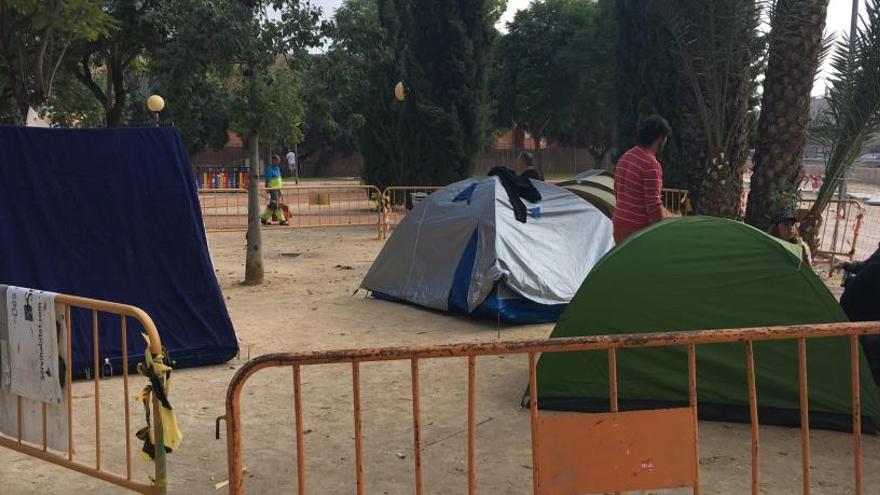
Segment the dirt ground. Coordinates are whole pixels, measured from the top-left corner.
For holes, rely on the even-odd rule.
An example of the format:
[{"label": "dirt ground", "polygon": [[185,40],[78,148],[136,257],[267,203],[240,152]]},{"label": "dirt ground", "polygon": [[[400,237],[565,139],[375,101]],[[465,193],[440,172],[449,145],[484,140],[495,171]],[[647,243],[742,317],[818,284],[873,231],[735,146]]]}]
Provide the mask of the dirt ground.
[{"label": "dirt ground", "polygon": [[[494,322],[477,321],[352,295],[382,245],[372,228],[272,230],[264,231],[266,282],[262,287],[242,287],[245,248],[243,233],[216,233],[208,235],[212,256],[232,320],[242,342],[242,357],[222,366],[176,371],[171,398],[185,436],[182,446],[169,456],[170,492],[184,494],[224,493],[214,485],[226,479],[226,438],[214,440],[214,418],[223,414],[226,388],[234,372],[250,357],[271,352],[462,342],[548,337],[553,325],[497,328]],[[478,487],[481,494],[531,494],[530,415],[518,405],[528,378],[526,359],[519,357],[488,357],[477,359]],[[413,459],[409,362],[364,364],[361,368],[366,494],[413,493]],[[304,421],[306,430],[307,480],[309,492],[320,495],[355,492],[351,368],[346,365],[303,368]],[[294,493],[296,489],[296,457],[293,433],[292,378],[290,368],[262,371],[246,384],[243,395],[246,480],[247,493]],[[421,363],[421,396],[426,494],[466,493],[466,396],[467,362],[462,359],[441,359]],[[748,492],[750,484],[750,438],[748,425],[700,422],[700,447],[703,494],[735,494]],[[123,493],[110,485],[0,448],[0,494],[59,493]],[[797,429],[762,427],[762,494],[801,493],[800,435]],[[852,494],[852,436],[843,433],[813,431],[813,494]],[[121,379],[106,379],[101,388],[103,463],[110,468],[124,473]],[[95,463],[93,422],[94,385],[86,381],[74,385],[77,458],[88,464]],[[880,493],[880,437],[863,438],[867,493]],[[135,479],[145,480],[150,464],[135,459]],[[132,402],[132,432],[143,423],[141,408]]]}]

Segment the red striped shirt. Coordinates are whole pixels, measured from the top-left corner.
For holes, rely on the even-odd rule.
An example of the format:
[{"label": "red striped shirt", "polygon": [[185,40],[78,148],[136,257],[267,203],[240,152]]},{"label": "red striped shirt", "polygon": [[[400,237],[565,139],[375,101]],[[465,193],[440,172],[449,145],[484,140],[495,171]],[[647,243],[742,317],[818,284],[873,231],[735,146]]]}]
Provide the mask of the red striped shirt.
[{"label": "red striped shirt", "polygon": [[654,154],[636,145],[619,158],[617,164],[615,178],[616,207],[613,219],[615,240],[619,243],[633,233],[656,222],[660,221],[663,217],[663,210],[661,197],[662,181],[662,169]]}]

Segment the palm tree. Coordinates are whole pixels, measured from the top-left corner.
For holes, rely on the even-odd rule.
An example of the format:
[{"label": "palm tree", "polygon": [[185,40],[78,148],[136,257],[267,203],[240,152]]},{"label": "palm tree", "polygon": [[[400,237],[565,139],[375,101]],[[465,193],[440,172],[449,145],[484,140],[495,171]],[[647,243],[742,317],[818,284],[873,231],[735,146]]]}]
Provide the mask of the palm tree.
[{"label": "palm tree", "polygon": [[679,130],[687,139],[682,145],[694,159],[689,164],[689,187],[698,199],[697,209],[701,214],[730,218],[739,217],[739,200],[742,190],[742,173],[747,157],[747,139],[750,121],[749,100],[760,56],[760,44],[755,42],[758,36],[759,10],[754,0],[674,0],[665,2],[657,2],[658,10],[674,40],[674,50],[678,56],[679,71],[685,83],[687,95],[681,99],[692,118],[681,120],[688,127]]},{"label": "palm tree", "polygon": [[771,12],[771,30],[769,34],[768,64],[765,79],[760,118],[758,124],[757,141],[746,220],[762,230],[769,226],[770,218],[780,210],[786,209],[797,191],[802,174],[802,157],[806,139],[806,129],[809,117],[811,91],[824,48],[828,46],[823,39],[828,0],[777,0]]},{"label": "palm tree", "polygon": [[832,63],[833,72],[828,90],[828,111],[820,117],[811,131],[813,139],[828,146],[830,151],[826,166],[825,177],[816,200],[802,224],[801,234],[815,251],[819,243],[818,233],[821,226],[822,213],[828,205],[841,182],[866,145],[877,139],[880,134],[880,0],[867,0],[866,14],[860,27],[846,39],[838,43]]}]

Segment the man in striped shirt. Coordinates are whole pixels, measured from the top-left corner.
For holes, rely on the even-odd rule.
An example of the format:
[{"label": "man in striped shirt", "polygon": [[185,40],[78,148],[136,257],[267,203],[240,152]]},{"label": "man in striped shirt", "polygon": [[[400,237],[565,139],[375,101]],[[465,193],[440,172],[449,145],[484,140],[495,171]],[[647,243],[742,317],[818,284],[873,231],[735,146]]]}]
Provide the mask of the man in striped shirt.
[{"label": "man in striped shirt", "polygon": [[622,155],[617,162],[615,180],[616,207],[613,219],[615,243],[620,243],[633,233],[671,215],[663,207],[661,197],[663,171],[655,155],[661,152],[671,134],[671,128],[665,119],[655,114],[646,118],[640,123],[637,135],[637,145]]}]

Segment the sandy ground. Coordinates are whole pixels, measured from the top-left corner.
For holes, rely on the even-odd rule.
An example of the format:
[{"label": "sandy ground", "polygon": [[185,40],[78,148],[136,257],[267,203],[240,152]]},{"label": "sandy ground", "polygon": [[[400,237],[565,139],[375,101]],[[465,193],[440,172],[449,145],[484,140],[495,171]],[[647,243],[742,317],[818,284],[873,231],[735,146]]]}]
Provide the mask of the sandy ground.
[{"label": "sandy ground", "polygon": [[[476,321],[351,295],[382,246],[372,228],[337,229],[269,229],[264,235],[267,282],[261,287],[242,287],[245,242],[241,233],[216,233],[208,235],[213,258],[229,310],[242,343],[242,357],[224,365],[176,372],[172,397],[185,437],[183,446],[169,457],[170,492],[185,494],[224,493],[213,486],[226,478],[226,440],[214,440],[214,418],[224,413],[224,393],[232,375],[247,357],[271,352],[478,341],[546,337],[553,326],[545,325],[497,329],[493,322]],[[477,360],[478,486],[481,494],[531,494],[529,411],[520,410],[519,401],[527,380],[527,361],[520,357],[488,357]],[[409,362],[364,364],[361,370],[366,494],[413,493],[413,459]],[[311,494],[331,494],[355,492],[351,366],[335,365],[303,369],[304,422],[306,429],[307,481]],[[248,493],[293,493],[296,489],[296,458],[293,434],[292,381],[290,368],[262,371],[246,385],[243,396],[246,479]],[[421,369],[422,416],[426,494],[466,493],[466,361],[459,358],[423,362]],[[747,493],[750,481],[750,438],[748,425],[700,422],[701,471],[704,494]],[[59,493],[122,493],[111,485],[0,448],[0,494]],[[801,493],[800,430],[762,427],[762,493]],[[853,494],[851,435],[816,430],[812,434],[813,494]],[[106,379],[101,387],[103,463],[110,468],[124,473],[121,379]],[[77,458],[88,464],[95,463],[93,422],[94,384],[80,381],[74,385]],[[867,493],[880,493],[880,437],[865,437],[863,443]],[[145,480],[150,465],[135,459],[135,479]],[[132,402],[132,432],[143,422],[140,408]],[[135,389],[143,382],[133,379]]]}]

